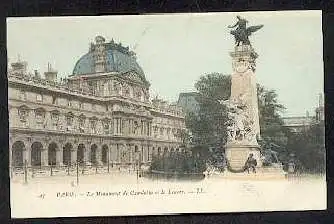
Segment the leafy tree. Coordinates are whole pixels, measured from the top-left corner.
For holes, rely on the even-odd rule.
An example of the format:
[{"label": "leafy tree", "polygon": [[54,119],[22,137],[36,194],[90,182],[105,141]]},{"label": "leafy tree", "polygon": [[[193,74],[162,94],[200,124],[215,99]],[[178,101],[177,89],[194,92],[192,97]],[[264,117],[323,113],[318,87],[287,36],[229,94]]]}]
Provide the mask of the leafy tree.
[{"label": "leafy tree", "polygon": [[[213,73],[201,77],[195,85],[198,93],[197,101],[200,103],[199,112],[197,115],[189,113],[186,117],[186,124],[193,134],[194,143],[198,145],[222,146],[226,141],[226,124],[227,118],[226,107],[218,103],[218,100],[225,100],[229,98],[231,85],[231,78],[229,75],[225,75],[218,73]],[[277,101],[277,93],[273,90],[268,90],[258,84],[257,87],[260,125],[261,129],[261,136],[269,141],[272,141],[279,145],[285,146],[287,140],[286,138],[288,131],[283,126],[283,121],[280,116],[280,113],[286,108]],[[279,148],[284,149],[284,146]]]},{"label": "leafy tree", "polygon": [[213,73],[205,76],[200,77],[200,79],[195,85],[195,87],[199,93],[196,99],[200,105],[198,114],[189,113],[186,117],[186,126],[191,130],[192,136],[193,144],[206,146],[219,145],[223,144],[226,140],[226,128],[225,123],[227,120],[226,112],[226,108],[220,104],[219,104],[218,100],[227,99],[229,98],[231,82],[230,76],[226,76],[218,73]]},{"label": "leafy tree", "polygon": [[325,171],[325,166],[326,162],[325,157],[326,153],[325,146],[325,135],[324,122],[312,124],[310,128],[305,129],[298,133],[291,133],[288,140],[287,148],[289,152],[295,154],[297,162],[297,169],[301,171],[308,172],[315,172],[317,173]]},{"label": "leafy tree", "polygon": [[175,172],[180,174],[191,173],[201,173],[205,171],[206,167],[205,161],[200,157],[196,155],[190,155],[189,153],[185,152],[180,152],[176,151],[178,152],[167,153],[163,155],[155,156],[152,158],[152,162],[151,167],[152,170],[163,171],[167,173],[171,173]]},{"label": "leafy tree", "polygon": [[[283,121],[280,115],[280,113],[284,111],[285,107],[277,101],[278,95],[274,90],[266,90],[262,85],[257,84],[257,90],[259,110],[259,119],[261,131],[261,137],[267,141],[272,142],[280,146],[285,146],[287,143],[287,137],[289,134],[289,130],[283,126]],[[283,147],[280,149],[283,150]]]}]

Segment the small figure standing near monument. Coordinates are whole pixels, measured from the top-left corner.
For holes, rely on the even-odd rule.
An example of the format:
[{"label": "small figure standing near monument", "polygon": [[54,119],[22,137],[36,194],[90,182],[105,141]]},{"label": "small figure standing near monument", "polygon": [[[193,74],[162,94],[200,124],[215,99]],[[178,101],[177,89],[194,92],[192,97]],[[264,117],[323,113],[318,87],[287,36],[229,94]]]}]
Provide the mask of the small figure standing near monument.
[{"label": "small figure standing near monument", "polygon": [[245,170],[249,173],[251,169],[253,173],[256,173],[256,169],[257,163],[256,159],[254,158],[252,153],[251,153],[248,158],[245,164]]}]

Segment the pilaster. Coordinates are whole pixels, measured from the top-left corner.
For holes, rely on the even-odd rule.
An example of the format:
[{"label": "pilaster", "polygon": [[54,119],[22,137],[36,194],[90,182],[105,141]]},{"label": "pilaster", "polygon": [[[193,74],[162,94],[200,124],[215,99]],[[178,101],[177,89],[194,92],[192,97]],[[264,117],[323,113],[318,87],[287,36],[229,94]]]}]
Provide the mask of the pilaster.
[{"label": "pilaster", "polygon": [[96,150],[96,161],[97,165],[103,165],[102,158],[102,147],[100,146],[101,147],[98,146]]},{"label": "pilaster", "polygon": [[75,148],[73,147],[70,152],[71,152],[71,164],[76,164],[77,162],[77,150],[78,152],[77,148]]},{"label": "pilaster", "polygon": [[31,167],[31,148],[25,148],[25,150],[23,150],[23,159],[24,161],[23,160],[24,164],[26,160],[28,168],[30,165]]},{"label": "pilaster", "polygon": [[61,166],[65,165],[63,163],[63,148],[61,147],[59,148],[57,148],[56,151],[56,164],[57,166]]},{"label": "pilaster", "polygon": [[41,165],[44,166],[48,166],[48,149],[44,147],[43,148],[41,151]]}]

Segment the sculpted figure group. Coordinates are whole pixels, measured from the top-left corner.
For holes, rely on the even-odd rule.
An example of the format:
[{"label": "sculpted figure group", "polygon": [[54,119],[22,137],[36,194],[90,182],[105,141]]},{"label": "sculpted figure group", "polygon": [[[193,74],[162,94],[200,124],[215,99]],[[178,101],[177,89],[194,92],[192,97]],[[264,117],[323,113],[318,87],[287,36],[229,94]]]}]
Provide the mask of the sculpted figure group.
[{"label": "sculpted figure group", "polygon": [[253,122],[252,118],[248,115],[247,110],[247,106],[245,100],[244,95],[240,95],[237,100],[232,100],[218,101],[227,107],[228,118],[227,127],[227,141],[230,143],[256,144],[257,142],[256,138],[256,134],[253,127]]}]

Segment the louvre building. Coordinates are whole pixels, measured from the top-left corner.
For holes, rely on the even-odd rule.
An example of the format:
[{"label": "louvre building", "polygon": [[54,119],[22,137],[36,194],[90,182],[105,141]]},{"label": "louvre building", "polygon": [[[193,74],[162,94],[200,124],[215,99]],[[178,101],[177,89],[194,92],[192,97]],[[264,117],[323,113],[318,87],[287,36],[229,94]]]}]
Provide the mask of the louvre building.
[{"label": "louvre building", "polygon": [[81,57],[76,63],[72,74],[65,78],[59,79],[57,72],[49,65],[47,70],[42,77],[37,70],[33,73],[27,72],[27,63],[19,60],[10,64],[8,71],[8,80],[9,139],[10,159],[12,168],[26,164],[30,166],[59,166],[78,163],[83,164],[131,164],[139,160],[143,163],[149,163],[154,154],[180,150],[181,140],[181,133],[185,128],[183,111],[175,104],[171,104],[157,98],[150,100],[149,91],[150,85],[145,76],[143,71],[136,61],[135,53],[120,44],[113,42],[106,42],[103,37],[97,36],[94,43],[90,44],[89,52]]}]

